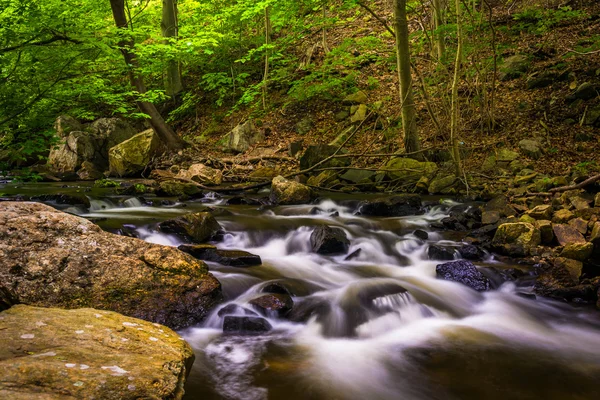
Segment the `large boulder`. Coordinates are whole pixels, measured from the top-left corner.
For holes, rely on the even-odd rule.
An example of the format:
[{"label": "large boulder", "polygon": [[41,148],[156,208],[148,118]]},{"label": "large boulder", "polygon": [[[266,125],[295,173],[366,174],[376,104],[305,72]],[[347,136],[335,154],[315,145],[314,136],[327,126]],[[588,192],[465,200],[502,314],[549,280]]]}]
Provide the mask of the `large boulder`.
[{"label": "large boulder", "polygon": [[421,199],[417,194],[403,194],[382,200],[366,201],[360,203],[358,207],[358,213],[365,216],[384,217],[396,217],[423,214]]},{"label": "large boulder", "polygon": [[313,197],[313,191],[309,187],[294,181],[288,180],[281,176],[277,176],[272,181],[270,196],[271,202],[282,205],[303,204],[309,203]]},{"label": "large boulder", "polygon": [[85,219],[55,210],[49,206],[38,203],[2,202],[0,206],[0,290],[9,293],[12,299],[18,303],[40,306],[71,308],[89,307],[115,311],[125,315],[163,324],[178,329],[200,322],[222,298],[220,284],[209,272],[205,263],[174,248],[145,242],[138,239],[116,235],[102,231],[99,227]]},{"label": "large boulder", "polygon": [[198,243],[202,243],[208,241],[213,238],[220,232],[222,231],[222,227],[209,212],[199,212],[183,215],[183,216],[161,222],[158,226],[161,231],[165,233],[175,234],[187,240]]},{"label": "large boulder", "polygon": [[385,166],[384,170],[385,170],[389,179],[394,181],[395,184],[402,187],[416,184],[423,176],[430,178],[437,172],[438,168],[436,164],[432,162],[423,162],[410,158],[399,157],[390,160]]},{"label": "large boulder", "polygon": [[219,170],[209,167],[203,164],[193,164],[187,169],[181,170],[177,175],[177,177],[194,181],[204,185],[221,185],[223,177],[223,172]]},{"label": "large boulder", "polygon": [[109,170],[111,176],[125,177],[138,175],[145,170],[152,159],[158,152],[161,146],[160,139],[151,128],[113,147],[108,151],[109,161]]},{"label": "large boulder", "polygon": [[185,380],[190,371],[194,358],[193,350],[179,335],[167,327],[128,317],[109,311],[90,309],[67,310],[17,305],[0,314],[0,369],[2,373],[0,384],[0,399],[107,399],[182,399]]},{"label": "large boulder", "polygon": [[264,134],[258,130],[256,128],[252,120],[249,120],[242,124],[238,125],[230,132],[225,136],[224,140],[229,150],[238,153],[242,153],[248,150],[251,146],[264,141]]},{"label": "large boulder", "polygon": [[57,173],[70,173],[77,172],[84,162],[88,162],[87,169],[92,165],[94,170],[103,171],[108,167],[108,153],[110,148],[134,136],[136,132],[134,128],[124,120],[119,118],[102,118],[94,122],[87,129],[79,122],[69,116],[59,116],[56,121],[54,126],[60,141],[50,152],[47,163],[50,171]]},{"label": "large boulder", "polygon": [[434,179],[430,184],[428,190],[430,194],[456,194],[456,184],[460,181],[457,177],[453,175],[448,176]]},{"label": "large boulder", "polygon": [[584,237],[574,226],[563,224],[553,224],[553,232],[558,242],[562,246],[578,243],[583,244],[587,243]]},{"label": "large boulder", "polygon": [[500,225],[497,230],[492,241],[492,247],[500,253],[510,256],[525,256],[530,254],[532,249],[541,244],[541,234],[539,229],[532,224],[523,222],[509,223]]},{"label": "large boulder", "polygon": [[336,254],[345,254],[348,250],[350,243],[344,231],[339,228],[333,228],[326,225],[319,225],[312,233],[310,237],[311,246],[314,252],[325,255]]},{"label": "large boulder", "polygon": [[[338,150],[338,146],[326,145],[318,144],[320,145],[312,145],[307,148],[300,159],[300,169],[305,170],[312,167],[327,158],[331,156]],[[333,158],[319,166],[323,168],[338,167],[344,167],[350,165],[351,161],[350,158],[342,157],[337,158]],[[338,155],[343,155],[343,152],[339,152]]]},{"label": "large boulder", "polygon": [[436,274],[438,278],[445,280],[454,281],[468,286],[477,291],[485,291],[490,289],[490,280],[478,270],[474,264],[468,261],[464,261],[455,261],[437,265],[436,268]]}]

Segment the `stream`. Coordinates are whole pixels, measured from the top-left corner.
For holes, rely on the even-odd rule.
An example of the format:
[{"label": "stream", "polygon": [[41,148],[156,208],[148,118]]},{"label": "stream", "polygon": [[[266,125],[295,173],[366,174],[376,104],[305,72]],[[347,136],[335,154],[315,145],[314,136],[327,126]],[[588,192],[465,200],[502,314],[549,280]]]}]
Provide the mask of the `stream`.
[{"label": "stream", "polygon": [[[375,218],[356,215],[358,201],[376,196],[324,195],[313,204],[294,206],[227,205],[228,197],[210,194],[201,199],[187,201],[114,195],[111,189],[94,189],[87,183],[63,185],[46,183],[28,184],[0,183],[0,198],[75,192],[90,198],[90,207],[45,202],[65,211],[91,219],[107,231],[133,235],[150,242],[173,246],[185,243],[178,237],[157,232],[156,223],[209,206],[221,211],[214,214],[226,232],[221,243],[213,243],[221,249],[244,250],[262,257],[262,265],[237,269],[208,261],[209,269],[222,284],[225,301],[200,325],[179,332],[193,347],[197,358],[186,385],[185,400],[200,399],[286,400],[307,399],[399,399],[410,400],[441,399],[600,399],[600,313],[594,309],[566,304],[532,295],[533,279],[505,283],[492,278],[494,289],[481,293],[459,283],[436,279],[436,266],[446,261],[429,261],[427,249],[432,244],[459,249],[465,232],[441,231],[432,227],[459,204],[453,201],[427,197],[424,215],[389,218]],[[273,330],[254,336],[223,334],[222,308],[236,304],[234,315],[244,315],[255,310],[250,301],[264,294],[264,287],[277,283],[292,294],[294,321],[274,315],[265,316]],[[318,255],[311,250],[310,237],[315,227],[323,224],[343,229],[351,242],[348,254],[332,256]],[[484,270],[527,267],[504,264],[488,253],[483,261],[474,263]],[[425,241],[413,233],[418,229],[429,233]],[[360,249],[350,260],[346,256]]]}]

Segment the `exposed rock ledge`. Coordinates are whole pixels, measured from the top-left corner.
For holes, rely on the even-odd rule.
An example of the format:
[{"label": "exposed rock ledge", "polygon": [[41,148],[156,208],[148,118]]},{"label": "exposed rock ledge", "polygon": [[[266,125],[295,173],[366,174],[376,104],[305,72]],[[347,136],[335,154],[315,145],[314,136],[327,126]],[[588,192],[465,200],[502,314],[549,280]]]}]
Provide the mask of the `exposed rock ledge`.
[{"label": "exposed rock ledge", "polygon": [[0,370],[3,376],[0,380],[0,398],[16,400],[42,399],[47,400],[84,399],[181,399],[183,395],[183,385],[195,358],[190,346],[175,333],[167,327],[124,316],[113,312],[90,309],[66,310],[18,305],[0,313]]},{"label": "exposed rock ledge", "polygon": [[0,310],[19,303],[46,307],[77,308],[88,307],[115,311],[128,316],[166,325],[174,329],[186,327],[201,321],[222,298],[220,283],[209,273],[205,263],[174,248],[144,242],[138,239],[114,235],[103,231],[97,226],[85,219],[61,212],[39,203],[2,202],[0,206]]}]

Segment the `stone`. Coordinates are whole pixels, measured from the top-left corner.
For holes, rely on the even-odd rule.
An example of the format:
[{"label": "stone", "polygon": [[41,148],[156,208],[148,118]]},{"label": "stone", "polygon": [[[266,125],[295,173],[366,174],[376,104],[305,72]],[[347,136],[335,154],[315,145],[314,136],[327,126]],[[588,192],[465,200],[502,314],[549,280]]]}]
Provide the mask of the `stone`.
[{"label": "stone", "polygon": [[437,178],[432,180],[428,188],[429,194],[455,194],[456,190],[455,186],[459,181],[457,177],[453,175],[451,175],[441,178]]},{"label": "stone", "polygon": [[573,259],[562,257],[555,258],[553,263],[555,268],[563,269],[567,271],[572,280],[572,281],[568,283],[576,284],[578,282],[582,272],[583,266],[582,262]]},{"label": "stone", "polygon": [[549,86],[553,84],[557,78],[557,74],[548,72],[547,73],[543,73],[527,81],[527,89],[536,89],[543,88]]},{"label": "stone", "polygon": [[496,156],[493,155],[487,156],[482,164],[481,169],[484,172],[492,171],[496,169],[496,163],[497,161]]},{"label": "stone", "polygon": [[418,229],[413,232],[413,235],[419,239],[424,240],[428,240],[429,236],[428,232]]},{"label": "stone", "polygon": [[505,148],[503,148],[498,151],[496,158],[498,162],[509,163],[516,160],[520,157],[519,153],[510,150]]},{"label": "stone", "polygon": [[340,179],[353,183],[367,182],[371,180],[377,173],[374,171],[359,169],[348,169],[345,173],[340,176]]},{"label": "stone", "polygon": [[351,123],[363,122],[367,119],[367,115],[368,111],[366,104],[360,104],[357,108],[355,112],[353,114],[351,118]]},{"label": "stone", "polygon": [[178,247],[178,249],[193,256],[194,257],[201,260],[215,262],[225,266],[242,267],[247,267],[261,265],[262,263],[260,256],[241,250],[220,250],[211,245],[195,245],[183,244]]},{"label": "stone", "polygon": [[585,82],[580,85],[572,95],[574,99],[590,100],[598,96],[598,92],[595,86],[589,82]]},{"label": "stone", "polygon": [[514,181],[515,185],[524,185],[532,182],[538,175],[537,171],[532,173],[515,177]]},{"label": "stone", "polygon": [[276,167],[268,167],[264,166],[266,167],[260,167],[255,170],[249,175],[250,177],[260,181],[267,180],[271,180],[275,177],[281,174],[281,172],[280,168]]},{"label": "stone", "polygon": [[283,317],[291,311],[293,307],[293,302],[291,298],[288,294],[276,293],[268,293],[252,300],[248,303],[253,306],[262,314],[269,317]]},{"label": "stone", "polygon": [[552,218],[552,222],[560,224],[568,223],[571,219],[575,218],[575,215],[570,211],[566,209],[563,209],[559,210],[554,213]]},{"label": "stone", "polygon": [[477,246],[470,244],[466,245],[465,245],[458,249],[460,256],[465,259],[474,261],[475,260],[480,260],[483,258],[484,254]]},{"label": "stone", "polygon": [[54,173],[71,173],[76,172],[84,161],[89,161],[93,162],[97,157],[98,148],[93,137],[88,132],[75,131],[70,133],[51,149],[48,157],[47,166],[49,170]]},{"label": "stone", "polygon": [[233,130],[226,135],[223,139],[227,144],[228,149],[236,153],[242,153],[247,151],[252,146],[265,140],[264,134],[257,130],[252,120],[249,120],[244,123],[237,125]]},{"label": "stone", "polygon": [[192,197],[201,193],[202,191],[199,187],[193,184],[174,180],[159,181],[159,186],[157,192],[157,194],[161,196],[172,197],[179,197],[181,198]]},{"label": "stone", "polygon": [[222,171],[212,168],[200,163],[192,164],[188,169],[184,169],[180,170],[176,177],[186,179],[208,186],[219,185],[222,183],[223,175]]},{"label": "stone", "polygon": [[271,190],[269,198],[272,203],[281,205],[304,204],[309,203],[313,198],[313,192],[309,187],[294,181],[286,179],[281,176],[277,176],[272,181]]},{"label": "stone", "polygon": [[527,216],[528,215],[537,220],[547,220],[551,219],[552,215],[553,209],[551,205],[538,205],[531,210],[527,212]]},{"label": "stone", "polygon": [[1,202],[0,208],[0,289],[7,289],[18,303],[39,306],[70,308],[90,307],[118,312],[125,315],[166,325],[174,329],[180,329],[200,322],[222,298],[220,283],[209,273],[206,264],[174,248],[145,242],[138,239],[115,235],[101,230],[98,226],[83,218],[61,212],[49,206],[38,203]]},{"label": "stone", "polygon": [[54,128],[58,137],[63,139],[67,137],[71,132],[78,131],[83,131],[85,127],[81,123],[74,118],[70,116],[66,115],[60,115],[56,120],[54,124]]},{"label": "stone", "polygon": [[17,305],[0,314],[0,368],[2,375],[0,386],[0,398],[9,399],[182,399],[184,383],[194,361],[194,354],[190,346],[178,334],[167,327],[103,310],[89,309],[66,310]]},{"label": "stone", "polygon": [[395,184],[408,187],[408,186],[416,184],[422,176],[433,177],[438,170],[438,166],[432,162],[423,162],[410,158],[399,157],[390,160],[383,169],[387,173],[387,177],[391,180],[394,180]]},{"label": "stone", "polygon": [[539,159],[543,155],[540,143],[536,140],[528,139],[522,139],[518,144],[520,151],[526,156],[531,158],[535,160]]},{"label": "stone", "polygon": [[572,226],[563,224],[553,224],[553,231],[556,238],[558,242],[561,246],[565,246],[569,244],[580,243],[584,243],[586,242],[584,237],[577,229]]},{"label": "stone", "polygon": [[336,182],[340,182],[336,179],[338,176],[337,171],[331,170],[322,171],[322,172],[315,176],[311,176],[307,181],[307,185],[314,186],[324,188],[332,188]]},{"label": "stone", "polygon": [[147,168],[153,157],[157,155],[162,144],[153,129],[149,129],[113,147],[108,151],[109,165],[109,171],[111,176],[128,177],[139,175]]},{"label": "stone", "polygon": [[296,132],[300,135],[305,135],[309,133],[312,129],[314,125],[313,121],[310,117],[306,116],[296,123],[295,128]]},{"label": "stone", "polygon": [[584,210],[590,208],[590,202],[587,200],[583,198],[578,196],[574,196],[574,197],[569,198],[569,201],[573,207],[577,210]]},{"label": "stone", "polygon": [[159,223],[158,228],[161,232],[177,235],[187,240],[197,243],[202,243],[210,240],[215,237],[218,233],[222,231],[222,227],[209,212],[199,212],[197,213],[191,213],[172,219],[167,220]]},{"label": "stone", "polygon": [[595,208],[586,208],[578,210],[575,210],[574,215],[577,218],[581,218],[588,221],[599,216],[600,216],[600,208],[599,208],[593,207]]},{"label": "stone", "polygon": [[540,231],[542,244],[546,245],[550,245],[552,242],[554,238],[554,233],[552,227],[552,222],[548,220],[537,220],[536,225]]},{"label": "stone", "polygon": [[594,200],[594,207],[600,208],[600,193],[597,193]]},{"label": "stone", "polygon": [[417,195],[413,194],[403,194],[382,200],[366,201],[361,202],[358,206],[358,214],[367,216],[378,217],[395,217],[423,214],[421,198]]},{"label": "stone", "polygon": [[496,224],[500,219],[500,213],[497,211],[483,211],[482,213],[482,217],[481,221],[482,225],[487,225]]},{"label": "stone", "polygon": [[530,62],[527,56],[523,55],[514,55],[507,58],[500,64],[499,69],[499,79],[502,81],[507,81],[519,78],[527,72],[530,66]]},{"label": "stone", "polygon": [[88,161],[83,161],[80,168],[77,172],[79,179],[84,180],[94,180],[92,181],[98,180],[104,178],[104,174],[100,171],[96,169],[96,166],[92,162]]},{"label": "stone", "polygon": [[536,219],[526,214],[524,214],[519,218],[519,222],[524,222],[532,224],[535,226],[536,224]]},{"label": "stone", "polygon": [[436,265],[436,276],[440,279],[452,281],[460,283],[478,291],[485,291],[490,289],[491,284],[488,278],[479,271],[474,264],[469,261],[455,261],[447,263]]},{"label": "stone", "polygon": [[236,304],[231,303],[218,310],[217,314],[219,317],[223,317],[227,315],[249,315],[255,316],[259,315],[255,312],[246,308],[240,306]]},{"label": "stone", "polygon": [[433,244],[428,247],[427,253],[430,260],[454,260],[454,249]]},{"label": "stone", "polygon": [[[300,159],[300,169],[305,170],[310,168],[332,155],[338,150],[338,146],[322,145],[316,145],[308,146],[304,153]],[[324,168],[349,166],[351,162],[350,158],[342,157],[338,158],[334,158],[320,165],[320,166]],[[338,153],[342,156],[343,152]]]},{"label": "stone", "polygon": [[42,195],[38,195],[28,198],[32,201],[47,202],[51,204],[53,203],[58,204],[65,204],[75,206],[82,206],[88,208],[92,207],[88,197],[82,194],[43,194]]},{"label": "stone", "polygon": [[580,261],[584,261],[588,260],[591,256],[594,249],[594,244],[587,242],[589,243],[572,243],[565,245],[563,249],[560,254],[560,256],[566,258]]},{"label": "stone", "polygon": [[135,136],[138,132],[126,121],[120,118],[115,117],[111,118],[101,118],[95,121],[91,124],[89,129],[99,139],[99,147],[103,154],[105,159],[108,159],[108,151],[113,147]]},{"label": "stone", "polygon": [[258,335],[269,331],[273,328],[266,319],[258,317],[225,316],[223,324],[223,330],[225,333],[241,335]]},{"label": "stone", "polygon": [[358,91],[358,92],[346,96],[342,101],[343,104],[349,105],[353,105],[366,104],[368,101],[368,96],[362,91]]},{"label": "stone", "polygon": [[514,174],[516,174],[523,170],[528,168],[530,166],[526,164],[521,160],[518,159],[511,162],[510,163],[508,167],[510,171]]},{"label": "stone", "polygon": [[506,217],[515,216],[517,213],[515,209],[509,204],[507,199],[504,195],[500,195],[487,202],[483,207],[483,211],[495,211],[499,213],[500,217]]},{"label": "stone", "polygon": [[302,151],[304,144],[305,143],[301,140],[297,141],[294,141],[289,143],[288,148],[288,153],[290,157],[295,157]]},{"label": "stone", "polygon": [[581,218],[574,218],[569,221],[568,224],[576,229],[583,235],[587,234],[588,226],[588,222],[584,220]]},{"label": "stone", "polygon": [[345,232],[339,228],[333,228],[326,225],[320,225],[314,229],[310,237],[311,248],[315,252],[319,254],[325,255],[344,254],[348,251],[350,244]]},{"label": "stone", "polygon": [[338,112],[334,115],[334,118],[336,122],[341,122],[347,119],[350,115],[349,111],[346,109],[345,109]]},{"label": "stone", "polygon": [[499,226],[492,241],[492,248],[502,254],[510,256],[525,256],[531,253],[531,250],[541,243],[541,235],[539,229],[529,223],[518,222],[514,223],[506,223]]}]

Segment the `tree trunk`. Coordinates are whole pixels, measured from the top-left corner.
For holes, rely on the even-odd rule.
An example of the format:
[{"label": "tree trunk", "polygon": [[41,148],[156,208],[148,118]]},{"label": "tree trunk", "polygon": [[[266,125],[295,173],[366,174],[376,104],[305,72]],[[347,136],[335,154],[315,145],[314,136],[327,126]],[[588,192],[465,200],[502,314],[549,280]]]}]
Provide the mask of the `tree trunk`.
[{"label": "tree trunk", "polygon": [[[163,37],[167,38],[166,43],[169,43],[169,38],[177,38],[178,34],[177,11],[177,0],[163,0],[161,29]],[[166,76],[166,93],[171,96],[173,96],[179,93],[183,90],[183,86],[180,71],[180,66],[178,61],[174,60],[169,60],[167,65]]]},{"label": "tree trunk", "polygon": [[440,28],[443,24],[442,13],[442,0],[433,0],[433,14],[435,27],[436,31],[435,36],[435,41],[437,57],[440,62],[445,62],[445,46],[444,35],[440,32]]},{"label": "tree trunk", "polygon": [[460,0],[455,0],[455,4],[457,23],[457,48],[454,72],[454,77],[452,86],[451,109],[451,130],[450,137],[452,145],[453,156],[455,164],[455,173],[457,177],[462,177],[462,170],[458,140],[459,121],[460,111],[459,106],[458,89],[462,58],[462,26],[461,17]]},{"label": "tree trunk", "polygon": [[[183,140],[178,137],[170,126],[165,121],[152,102],[138,101],[136,103],[141,111],[150,116],[150,123],[152,127],[164,144],[170,149],[181,149],[185,144]],[[126,64],[129,68],[128,73],[130,81],[133,87],[141,94],[146,93],[146,88],[142,77],[136,71],[138,68],[138,61],[135,55],[131,50],[134,44],[133,39],[125,35],[124,38],[119,42],[119,46],[124,58]],[[111,7],[116,26],[121,29],[128,29],[128,23],[124,7],[124,0],[110,0]]]},{"label": "tree trunk", "polygon": [[408,26],[406,12],[406,0],[394,0],[394,20],[396,40],[397,63],[402,111],[402,123],[405,151],[410,153],[420,150],[419,138],[416,127],[416,110],[413,97],[409,42]]},{"label": "tree trunk", "polygon": [[[265,61],[262,92],[263,109],[267,109],[266,108],[268,89],[269,60],[269,49],[268,46],[265,50]],[[271,27],[270,10],[268,5],[264,10],[265,26],[265,45],[269,46],[271,42]]]}]

